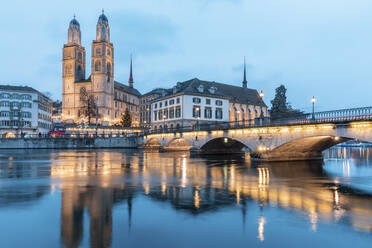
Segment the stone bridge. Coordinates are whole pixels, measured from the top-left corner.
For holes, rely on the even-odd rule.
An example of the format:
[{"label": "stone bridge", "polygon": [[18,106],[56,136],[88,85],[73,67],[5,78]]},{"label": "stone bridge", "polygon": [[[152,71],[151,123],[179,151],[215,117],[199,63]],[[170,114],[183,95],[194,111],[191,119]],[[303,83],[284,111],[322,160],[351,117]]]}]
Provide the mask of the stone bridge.
[{"label": "stone bridge", "polygon": [[341,123],[312,123],[270,126],[221,129],[198,131],[165,132],[161,133],[148,134],[143,137],[143,146],[146,148],[161,148],[166,151],[192,150],[202,154],[225,154],[243,152],[249,152],[253,159],[268,161],[281,161],[321,159],[323,151],[337,144],[350,140],[357,140],[367,142],[372,142],[372,121],[344,121]]}]

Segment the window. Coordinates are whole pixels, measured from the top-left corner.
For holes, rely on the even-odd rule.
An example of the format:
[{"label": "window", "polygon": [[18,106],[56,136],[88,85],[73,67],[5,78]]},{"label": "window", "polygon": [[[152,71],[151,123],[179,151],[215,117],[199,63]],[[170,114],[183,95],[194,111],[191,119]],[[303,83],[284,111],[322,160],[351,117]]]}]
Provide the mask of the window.
[{"label": "window", "polygon": [[181,103],[180,102],[180,98],[177,98],[176,101],[177,104]]},{"label": "window", "polygon": [[206,99],[206,104],[209,105],[211,104],[211,99],[206,98],[208,99]]},{"label": "window", "polygon": [[31,95],[22,95],[22,99],[25,100],[31,100]]},{"label": "window", "polygon": [[22,112],[21,115],[21,117],[26,118],[31,118],[31,113],[29,112]]},{"label": "window", "polygon": [[200,118],[200,106],[193,106],[193,117],[196,118]]},{"label": "window", "polygon": [[15,93],[11,95],[11,98],[14,99],[20,99],[20,96],[17,94]]},{"label": "window", "polygon": [[101,69],[101,63],[98,59],[95,63],[95,71],[100,71]]},{"label": "window", "polygon": [[169,101],[169,105],[174,105],[175,102],[174,99],[173,99]]},{"label": "window", "polygon": [[31,106],[32,108],[31,103],[27,102],[22,102],[22,105],[20,105],[24,108],[31,108]]},{"label": "window", "polygon": [[158,111],[158,120],[162,120],[163,118],[162,113],[163,115],[162,111]]},{"label": "window", "polygon": [[169,118],[172,119],[174,118],[174,108],[171,108],[169,111]]},{"label": "window", "polygon": [[162,102],[159,103],[159,108],[162,108]]},{"label": "window", "polygon": [[107,65],[107,71],[108,81],[111,81],[111,65],[109,62]]},{"label": "window", "polygon": [[181,111],[180,107],[177,107],[176,110],[176,114],[175,112],[176,118],[180,118],[181,116]]},{"label": "window", "polygon": [[215,118],[218,119],[223,119],[223,115],[222,108],[216,108],[215,113]]},{"label": "window", "polygon": [[206,107],[204,110],[204,117],[207,119],[211,119],[212,117],[212,109],[210,107]]},{"label": "window", "polygon": [[9,117],[10,113],[7,111],[1,111],[0,113],[0,117]]},{"label": "window", "polygon": [[78,54],[78,59],[81,60],[82,60],[82,53],[80,51]]},{"label": "window", "polygon": [[213,86],[208,89],[211,94],[214,94],[217,90],[217,88]]},{"label": "window", "polygon": [[199,85],[199,87],[197,88],[200,93],[204,92],[204,86],[203,85]]},{"label": "window", "polygon": [[9,107],[10,106],[10,102],[8,101],[3,101],[1,102],[0,103],[0,107]]},{"label": "window", "polygon": [[17,102],[12,102],[11,105],[11,107],[15,108],[19,108],[20,104]]},{"label": "window", "polygon": [[163,118],[166,119],[168,119],[168,109],[164,110]]},{"label": "window", "polygon": [[193,98],[193,103],[201,103],[201,99],[196,97]]},{"label": "window", "polygon": [[107,50],[107,55],[110,56],[111,56],[111,52],[109,48]]},{"label": "window", "polygon": [[224,103],[220,100],[216,100],[215,104],[218,106],[222,106],[223,104]]},{"label": "window", "polygon": [[168,101],[165,101],[164,104],[164,106],[168,106]]},{"label": "window", "polygon": [[69,75],[72,74],[72,68],[71,64],[66,64],[65,67],[65,75]]},{"label": "window", "polygon": [[157,111],[154,111],[154,120],[157,121]]},{"label": "window", "polygon": [[101,49],[100,48],[96,48],[96,56],[100,56],[101,54]]}]

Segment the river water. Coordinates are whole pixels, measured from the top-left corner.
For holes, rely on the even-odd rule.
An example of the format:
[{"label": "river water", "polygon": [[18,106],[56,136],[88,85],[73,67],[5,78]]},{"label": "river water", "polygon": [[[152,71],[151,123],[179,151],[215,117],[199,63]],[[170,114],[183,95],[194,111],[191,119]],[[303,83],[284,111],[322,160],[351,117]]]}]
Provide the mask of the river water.
[{"label": "river water", "polygon": [[0,151],[0,247],[212,247],[372,247],[372,149],[346,148],[334,148],[325,153],[325,162],[305,162],[254,164],[242,156],[198,157],[192,158],[186,153],[168,153],[146,152],[139,150],[57,150]]}]

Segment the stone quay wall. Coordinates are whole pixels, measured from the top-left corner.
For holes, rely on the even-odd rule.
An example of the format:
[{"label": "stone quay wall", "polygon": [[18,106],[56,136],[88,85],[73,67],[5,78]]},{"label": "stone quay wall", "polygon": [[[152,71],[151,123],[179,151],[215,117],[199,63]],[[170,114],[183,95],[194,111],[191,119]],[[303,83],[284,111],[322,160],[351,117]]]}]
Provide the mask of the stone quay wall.
[{"label": "stone quay wall", "polygon": [[80,149],[93,148],[91,149],[100,148],[137,148],[140,143],[142,139],[141,137],[111,137],[107,138],[97,137],[87,138],[89,137],[83,137],[81,138],[78,137],[74,138],[24,138],[4,139],[0,139],[0,149]]}]

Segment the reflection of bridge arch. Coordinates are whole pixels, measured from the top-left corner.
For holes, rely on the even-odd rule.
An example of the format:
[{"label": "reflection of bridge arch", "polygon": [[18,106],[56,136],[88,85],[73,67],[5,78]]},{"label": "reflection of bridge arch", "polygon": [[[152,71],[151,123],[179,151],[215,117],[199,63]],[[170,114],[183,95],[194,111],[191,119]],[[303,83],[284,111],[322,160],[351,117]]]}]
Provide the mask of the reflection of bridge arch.
[{"label": "reflection of bridge arch", "polygon": [[229,153],[238,153],[243,152],[243,149],[246,148],[251,149],[241,141],[227,137],[218,137],[220,138],[215,138],[206,142],[205,144],[200,147],[202,153],[226,154]]}]

